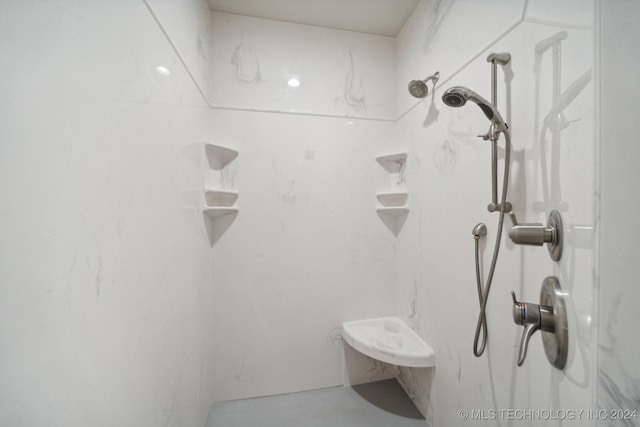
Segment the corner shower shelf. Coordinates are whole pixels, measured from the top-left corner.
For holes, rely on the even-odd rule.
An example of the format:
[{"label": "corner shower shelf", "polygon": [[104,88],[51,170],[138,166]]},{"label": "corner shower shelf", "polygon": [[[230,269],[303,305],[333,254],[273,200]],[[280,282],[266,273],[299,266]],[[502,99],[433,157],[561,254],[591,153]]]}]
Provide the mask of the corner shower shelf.
[{"label": "corner shower shelf", "polygon": [[205,150],[208,161],[211,168],[215,170],[220,170],[237,158],[238,154],[239,154],[237,150],[214,144],[206,142],[204,142],[205,146]]},{"label": "corner shower shelf", "polygon": [[407,153],[397,153],[395,154],[385,155],[376,157],[376,161],[389,173],[397,173],[401,171],[403,166],[406,161],[407,157]]},{"label": "corner shower shelf", "polygon": [[383,207],[401,207],[405,206],[408,198],[408,192],[391,192],[387,193],[377,193],[376,197]]},{"label": "corner shower shelf", "polygon": [[231,207],[235,203],[239,196],[239,193],[236,191],[222,190],[205,190],[205,207]]},{"label": "corner shower shelf", "polygon": [[376,209],[379,214],[383,214],[391,216],[398,216],[405,215],[409,213],[409,207],[407,206],[400,206],[398,207],[381,207]]},{"label": "corner shower shelf", "polygon": [[209,218],[214,219],[233,214],[237,214],[239,211],[238,207],[204,207],[203,211]]},{"label": "corner shower shelf", "polygon": [[[203,213],[208,217],[213,220],[230,215],[237,214],[239,210],[234,204],[239,196],[239,191],[205,188],[212,184],[205,184]],[[238,157],[238,151],[230,148],[215,144],[205,141],[201,141],[204,145],[205,153],[210,169],[217,172],[214,174],[220,182],[220,186],[224,186],[225,176],[230,173],[226,167]]]},{"label": "corner shower shelf", "polygon": [[209,218],[214,219],[224,216],[237,213],[239,210],[238,206],[232,206],[238,198],[239,194],[237,191],[220,190],[205,190],[205,205],[203,211]]},{"label": "corner shower shelf", "polygon": [[347,343],[360,352],[372,358],[388,363],[400,366],[415,367],[422,368],[435,366],[435,354],[432,348],[412,330],[399,317],[383,317],[343,323],[343,338]]},{"label": "corner shower shelf", "polygon": [[376,195],[376,197],[380,205],[376,208],[378,215],[382,221],[393,234],[397,237],[406,219],[409,212],[409,208],[407,202],[409,194],[406,188],[406,184],[405,169],[408,156],[408,152],[399,152],[376,157],[377,163],[384,169],[385,173],[379,171],[379,184],[384,185]]}]

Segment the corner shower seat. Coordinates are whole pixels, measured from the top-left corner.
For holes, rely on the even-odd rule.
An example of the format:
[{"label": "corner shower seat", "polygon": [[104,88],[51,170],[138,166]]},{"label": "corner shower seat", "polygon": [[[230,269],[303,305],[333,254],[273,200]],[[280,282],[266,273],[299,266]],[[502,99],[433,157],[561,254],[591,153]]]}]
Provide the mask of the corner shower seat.
[{"label": "corner shower seat", "polygon": [[435,354],[432,348],[412,330],[399,317],[383,317],[343,323],[343,338],[347,343],[360,352],[372,358],[388,363],[400,366],[424,368],[435,366]]}]

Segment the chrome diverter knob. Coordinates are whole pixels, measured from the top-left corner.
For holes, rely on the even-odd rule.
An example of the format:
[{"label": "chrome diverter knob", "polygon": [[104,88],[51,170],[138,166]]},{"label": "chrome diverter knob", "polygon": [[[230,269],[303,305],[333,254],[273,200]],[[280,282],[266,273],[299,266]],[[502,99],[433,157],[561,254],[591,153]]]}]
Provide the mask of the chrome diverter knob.
[{"label": "chrome diverter knob", "polygon": [[547,226],[539,223],[518,224],[515,215],[511,215],[513,225],[509,232],[510,239],[516,244],[541,246],[547,242],[550,255],[553,260],[557,261],[561,258],[563,245],[563,226],[560,213],[554,209],[549,216]]}]

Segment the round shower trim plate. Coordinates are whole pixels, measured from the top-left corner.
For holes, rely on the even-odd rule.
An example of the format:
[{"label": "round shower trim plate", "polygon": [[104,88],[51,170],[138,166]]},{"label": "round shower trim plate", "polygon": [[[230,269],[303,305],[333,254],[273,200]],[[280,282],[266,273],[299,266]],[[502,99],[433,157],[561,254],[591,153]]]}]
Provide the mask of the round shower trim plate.
[{"label": "round shower trim plate", "polygon": [[553,236],[553,240],[547,244],[548,251],[551,257],[554,261],[559,261],[562,255],[563,245],[563,225],[560,213],[556,210],[554,210],[550,213],[546,227],[554,229]]}]

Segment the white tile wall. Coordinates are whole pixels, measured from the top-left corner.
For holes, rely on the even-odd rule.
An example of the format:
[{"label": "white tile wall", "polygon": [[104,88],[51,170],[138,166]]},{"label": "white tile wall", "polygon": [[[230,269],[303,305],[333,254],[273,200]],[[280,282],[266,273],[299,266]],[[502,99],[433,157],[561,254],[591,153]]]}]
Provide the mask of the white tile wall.
[{"label": "white tile wall", "polygon": [[[212,80],[211,99],[214,106],[259,110],[384,119],[391,118],[395,112],[393,78],[395,73],[394,38],[359,33],[214,12],[212,18],[213,39],[211,58]],[[300,86],[294,89],[286,84],[292,77],[300,80]]]},{"label": "white tile wall", "polygon": [[345,321],[392,313],[394,309],[394,291],[395,239],[379,220],[375,211],[375,145],[371,142],[389,135],[389,123],[360,121],[350,124],[344,119],[236,111],[212,111],[209,118],[220,140],[233,141],[240,151],[239,164],[240,213],[232,225],[213,247],[214,298],[211,305],[215,320],[212,331],[216,344],[216,399],[223,400],[303,390],[342,384],[344,356],[337,329]]},{"label": "white tile wall", "polygon": [[[216,13],[203,21],[204,1],[148,1],[192,73],[186,71],[143,2],[43,1],[0,4],[0,92],[6,95],[0,105],[0,219],[0,286],[4,297],[0,303],[0,425],[123,426],[202,425],[211,402],[341,384],[346,376],[338,328],[343,321],[398,313],[435,347],[436,370],[401,370],[401,379],[432,425],[461,425],[458,410],[631,408],[638,401],[632,325],[634,230],[623,203],[632,203],[634,145],[605,141],[632,141],[633,105],[619,106],[635,68],[623,42],[637,11],[624,2],[579,3],[536,1],[423,1],[399,37],[394,39]],[[543,248],[515,247],[505,236],[488,308],[490,340],[486,355],[476,360],[471,350],[477,312],[471,228],[482,220],[493,236],[497,216],[484,210],[490,196],[489,146],[474,136],[487,130],[487,120],[473,104],[454,111],[439,100],[444,88],[460,83],[489,98],[490,68],[484,58],[492,50],[512,53],[510,90],[499,79],[499,108],[511,126],[514,146],[510,198],[521,221],[544,222],[550,209],[562,211],[568,243],[561,261],[554,265]],[[546,360],[539,337],[534,335],[524,367],[514,364],[521,331],[512,321],[509,290],[534,303],[545,275],[557,275],[569,299],[570,352],[566,371],[556,371]],[[199,211],[204,180],[202,139],[239,149],[235,174],[241,211],[232,219],[210,224]],[[397,239],[376,215],[377,155],[410,149],[405,175],[411,209]],[[553,136],[542,123],[552,106],[554,81],[561,93],[592,69],[591,80],[562,113],[568,125]],[[598,144],[594,10],[600,10],[603,75],[601,153]],[[442,73],[437,95],[417,104],[406,91],[407,82],[438,70]],[[565,30],[559,72],[554,74],[551,50],[537,56],[535,44]],[[486,273],[493,242],[483,246]],[[287,78],[300,77],[300,88],[287,88]],[[159,64],[171,70],[169,78],[155,72]],[[593,425],[595,420],[580,419],[575,425]]]},{"label": "white tile wall", "polygon": [[605,426],[617,425],[638,426],[640,414],[640,369],[637,358],[640,335],[635,320],[637,310],[635,304],[639,297],[638,278],[640,273],[637,260],[640,249],[640,235],[635,225],[636,219],[634,213],[638,208],[636,184],[640,179],[636,161],[640,156],[639,146],[633,142],[637,140],[636,121],[640,110],[634,102],[621,102],[622,98],[632,100],[639,95],[640,90],[635,78],[640,67],[635,45],[639,34],[635,21],[640,14],[640,8],[637,2],[616,1],[608,2],[599,3],[600,42],[601,46],[601,105],[600,154],[601,204],[599,222],[599,261],[600,265],[597,400],[597,406],[603,410],[598,425]]},{"label": "white tile wall", "polygon": [[[205,104],[141,2],[103,2],[62,0],[49,2],[3,2],[0,6],[0,40],[2,69],[0,115],[0,214],[3,224],[0,228],[0,348],[0,426],[111,426],[203,425],[212,400],[214,355],[210,336],[212,285],[209,248],[201,213],[181,199],[184,191],[200,190],[201,170],[184,153],[187,146],[207,134]],[[162,64],[173,72],[167,77],[156,74],[155,67]]]},{"label": "white tile wall", "polygon": [[[397,269],[399,312],[433,345],[437,355],[434,381],[405,369],[402,380],[433,425],[454,425],[461,422],[458,410],[497,410],[495,424],[506,421],[499,409],[593,409],[595,344],[593,324],[596,290],[593,238],[579,239],[577,231],[592,235],[595,222],[597,188],[595,178],[596,155],[594,86],[592,79],[562,113],[570,125],[553,135],[542,123],[552,106],[554,80],[561,92],[594,67],[593,27],[555,26],[524,20],[493,44],[493,34],[480,34],[467,49],[440,50],[440,42],[422,54],[417,45],[402,53],[399,69],[423,68],[426,61],[435,69],[452,70],[440,75],[444,84],[436,91],[435,102],[429,97],[397,123],[396,138],[399,147],[411,146],[407,177],[412,203],[411,213],[399,237]],[[553,263],[545,248],[514,246],[503,233],[502,246],[488,306],[489,342],[485,355],[478,360],[472,353],[473,336],[479,311],[475,279],[472,229],[477,222],[486,222],[490,238],[482,246],[485,278],[488,271],[497,225],[497,215],[486,212],[490,197],[490,146],[475,136],[488,130],[488,121],[473,103],[459,109],[448,108],[439,100],[444,88],[463,84],[490,100],[490,66],[484,58],[491,52],[509,51],[513,58],[507,69],[510,79],[499,70],[498,107],[511,127],[513,144],[509,193],[520,222],[544,222],[551,209],[561,210],[568,237],[561,262]],[[524,367],[516,367],[516,357],[522,330],[512,322],[510,290],[526,301],[538,302],[541,282],[548,275],[557,276],[569,297],[570,354],[565,371],[558,371],[547,362],[539,335],[533,336]],[[476,23],[490,19],[491,8],[464,15],[452,8],[442,20],[441,33],[455,28],[475,28]],[[562,44],[559,72],[554,73],[551,50],[537,58],[535,44],[563,30],[569,34]],[[529,7],[541,12],[546,6],[529,1]],[[402,37],[411,40],[419,36],[405,31]],[[461,70],[443,68],[468,62]],[[406,31],[420,31],[417,23]],[[551,425],[567,424],[569,420],[552,422]],[[441,63],[430,62],[435,55]],[[513,20],[520,17],[513,9]]]},{"label": "white tile wall", "polygon": [[211,47],[213,39],[208,0],[142,0],[146,4],[165,32],[168,40],[177,50],[178,59],[185,63],[195,83],[210,104],[211,103],[210,94],[212,88],[211,69]]},{"label": "white tile wall", "polygon": [[422,79],[440,70],[441,76],[439,84],[445,83],[453,74],[476,56],[483,49],[500,37],[520,21],[523,11],[524,0],[515,1],[491,0],[479,2],[471,0],[435,0],[431,1],[421,1],[396,40],[397,59],[396,64],[396,81],[397,89],[395,93],[398,115],[416,104],[415,99],[407,95],[407,83],[415,79]]}]

